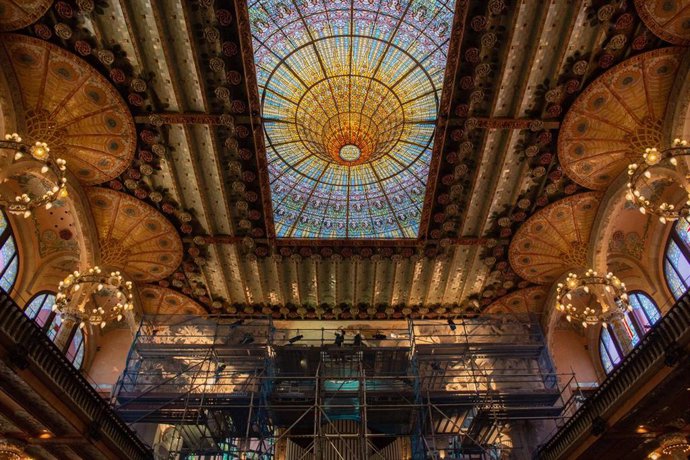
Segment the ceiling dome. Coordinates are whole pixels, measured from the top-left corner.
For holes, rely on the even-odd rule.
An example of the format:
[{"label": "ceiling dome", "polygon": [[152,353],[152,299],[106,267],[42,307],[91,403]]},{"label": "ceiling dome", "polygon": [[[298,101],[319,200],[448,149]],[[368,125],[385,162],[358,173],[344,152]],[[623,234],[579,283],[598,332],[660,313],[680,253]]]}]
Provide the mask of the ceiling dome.
[{"label": "ceiling dome", "polygon": [[146,285],[139,289],[139,296],[141,300],[143,313],[149,315],[202,315],[206,314],[206,310],[196,302],[188,297],[171,289],[150,285]]},{"label": "ceiling dome", "polygon": [[132,117],[127,106],[120,95],[105,78],[84,61],[56,46],[41,40],[13,34],[4,34],[0,43],[0,53],[4,52],[9,72],[13,74],[24,111],[26,131],[18,133],[29,142],[39,141],[48,143],[51,152],[65,159],[69,170],[83,183],[89,185],[101,183],[119,176],[131,163],[136,145],[136,133]]},{"label": "ceiling dome", "polygon": [[52,4],[54,0],[0,0],[0,32],[19,30],[34,23],[45,14]]},{"label": "ceiling dome", "polygon": [[660,147],[662,123],[683,53],[685,48],[665,48],[639,55],[625,61],[602,75],[580,94],[563,121],[558,140],[558,155],[565,172],[578,184],[594,190],[605,190],[632,160],[639,160],[647,147]]},{"label": "ceiling dome", "polygon": [[547,293],[546,287],[536,286],[538,287],[525,288],[506,295],[498,299],[489,305],[485,311],[486,314],[504,314],[508,313],[515,314],[535,313],[538,314],[542,312]]},{"label": "ceiling dome", "polygon": [[588,192],[565,198],[548,206],[534,214],[519,228],[511,242],[509,250],[510,264],[518,275],[529,281],[540,284],[544,284],[552,282],[569,269],[585,268],[587,264],[586,256],[592,226],[598,210],[600,195],[594,192]]},{"label": "ceiling dome", "polygon": [[176,230],[164,216],[152,207],[129,195],[100,187],[90,187],[85,190],[93,213],[99,237],[102,265],[118,269],[130,276],[136,281],[145,282],[157,281],[170,275],[180,264],[183,252],[182,243]]},{"label": "ceiling dome", "polygon": [[686,0],[634,0],[635,6],[640,17],[646,26],[657,36],[673,44],[680,45],[690,45],[690,19],[687,17],[690,12],[690,1]]},{"label": "ceiling dome", "polygon": [[436,0],[402,8],[395,2],[289,2],[273,4],[250,2],[249,10],[253,36],[257,77],[262,104],[276,233],[278,237],[349,238],[414,238],[418,232],[432,152],[433,139],[455,3]]}]

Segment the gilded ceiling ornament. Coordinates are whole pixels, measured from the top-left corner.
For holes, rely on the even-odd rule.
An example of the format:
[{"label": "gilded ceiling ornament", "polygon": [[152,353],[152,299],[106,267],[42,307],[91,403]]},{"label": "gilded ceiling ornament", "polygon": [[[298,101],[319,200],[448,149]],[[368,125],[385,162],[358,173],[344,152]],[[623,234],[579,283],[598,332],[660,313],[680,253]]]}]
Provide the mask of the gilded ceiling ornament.
[{"label": "gilded ceiling ornament", "polygon": [[[0,42],[0,52],[9,71],[14,77],[25,108],[26,130],[22,136],[30,142],[46,142],[50,147],[51,153],[67,161],[68,168],[81,183],[88,184],[103,183],[120,175],[131,163],[136,145],[136,132],[129,108],[116,89],[98,72],[83,60],[59,47],[41,40],[23,35],[5,34]],[[44,79],[35,78],[36,75],[45,75]]]}]

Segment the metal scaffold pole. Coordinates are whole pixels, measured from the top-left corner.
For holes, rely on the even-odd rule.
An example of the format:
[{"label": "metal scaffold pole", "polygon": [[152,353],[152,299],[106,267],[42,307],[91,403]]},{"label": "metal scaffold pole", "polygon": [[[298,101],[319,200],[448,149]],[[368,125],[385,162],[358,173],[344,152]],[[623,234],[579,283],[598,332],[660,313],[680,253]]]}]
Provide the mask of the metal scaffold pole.
[{"label": "metal scaffold pole", "polygon": [[[325,329],[322,324],[294,323],[274,325],[270,319],[241,319],[229,317],[154,317],[143,320],[112,400],[118,413],[130,424],[157,424],[161,433],[153,450],[165,455],[158,458],[207,460],[216,459],[289,460],[308,459],[422,460],[446,458],[455,460],[488,459],[508,448],[503,445],[511,423],[550,419],[558,421],[566,401],[573,398],[563,398],[536,323],[530,323],[528,328],[516,318],[456,318],[457,324],[428,320],[378,323],[367,328],[359,325],[346,334],[343,329]],[[325,338],[336,336],[334,344]]]}]

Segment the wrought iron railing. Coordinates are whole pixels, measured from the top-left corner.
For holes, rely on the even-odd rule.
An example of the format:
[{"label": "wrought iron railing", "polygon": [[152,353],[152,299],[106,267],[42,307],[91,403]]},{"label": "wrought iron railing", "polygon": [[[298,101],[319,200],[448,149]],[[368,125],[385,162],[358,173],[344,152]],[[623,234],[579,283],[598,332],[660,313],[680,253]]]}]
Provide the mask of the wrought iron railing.
[{"label": "wrought iron railing", "polygon": [[686,293],[624,359],[618,367],[612,371],[592,396],[590,396],[568,421],[537,451],[536,458],[546,460],[558,460],[579,440],[588,433],[601,434],[605,426],[607,416],[627,395],[631,391],[665,366],[673,366],[679,359],[683,350],[690,342],[690,293]]},{"label": "wrought iron railing", "polygon": [[84,436],[106,441],[121,452],[124,458],[135,460],[152,458],[152,452],[119,417],[109,405],[60,351],[40,328],[24,314],[22,310],[4,291],[0,290],[0,344],[8,349],[11,363],[20,368],[28,368],[50,380],[59,392],[61,398],[77,411],[81,412],[88,427]]}]

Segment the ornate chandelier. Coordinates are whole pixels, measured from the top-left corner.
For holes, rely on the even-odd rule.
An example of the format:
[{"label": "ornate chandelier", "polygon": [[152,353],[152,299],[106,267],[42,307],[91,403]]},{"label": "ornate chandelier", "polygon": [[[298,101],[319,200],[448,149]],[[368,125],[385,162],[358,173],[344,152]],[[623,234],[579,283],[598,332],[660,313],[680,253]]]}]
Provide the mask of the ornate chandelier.
[{"label": "ornate chandelier", "polygon": [[[604,328],[611,321],[619,318],[626,312],[631,310],[625,285],[622,281],[610,272],[603,276],[599,275],[596,271],[589,269],[582,277],[570,272],[564,283],[559,283],[557,287],[556,306],[557,310],[565,314],[569,322],[578,322],[585,328],[589,325],[601,324]],[[576,306],[577,302],[573,302],[574,294],[579,291],[592,295],[595,299],[594,306]]]},{"label": "ornate chandelier", "polygon": [[665,223],[687,216],[690,212],[690,184],[678,184],[683,190],[686,196],[686,202],[679,206],[663,201],[659,203],[653,203],[653,198],[645,196],[640,190],[639,186],[643,178],[649,179],[652,177],[650,169],[656,166],[670,165],[674,167],[678,166],[678,157],[690,156],[690,148],[687,141],[675,138],[672,147],[660,151],[656,148],[647,148],[645,152],[641,163],[631,163],[628,167],[628,173],[629,179],[627,185],[628,191],[626,195],[627,200],[637,206],[641,213],[654,215],[658,217],[660,222]]},{"label": "ornate chandelier", "polygon": [[[69,275],[59,283],[55,304],[53,310],[64,316],[72,318],[79,322],[80,327],[84,327],[86,322],[103,327],[110,321],[115,320],[120,321],[126,311],[133,310],[132,282],[124,280],[119,271],[105,275],[99,267],[92,267],[85,273],[75,272]],[[103,306],[98,304],[97,298],[102,298],[102,304],[115,303],[111,306]]]},{"label": "ornate chandelier", "polygon": [[4,459],[13,460],[22,460],[24,457],[23,453],[23,449],[18,446],[6,438],[0,438],[0,458]]},{"label": "ornate chandelier", "polygon": [[[40,171],[45,177],[51,172],[55,180],[47,179],[54,185],[40,196],[30,196],[27,192],[17,196],[13,200],[0,196],[0,206],[10,213],[29,217],[34,209],[44,206],[46,209],[50,209],[56,200],[66,198],[68,194],[66,186],[67,182],[66,173],[66,161],[61,158],[50,156],[50,149],[46,143],[38,142],[32,145],[23,143],[21,137],[16,133],[5,135],[5,140],[0,140],[0,149],[14,150],[15,154],[11,161],[14,163],[26,158],[27,156],[43,164]],[[4,176],[4,180],[9,179]]]}]

